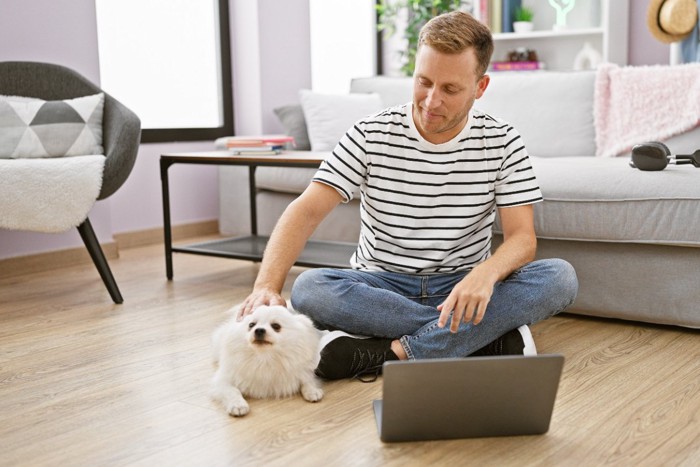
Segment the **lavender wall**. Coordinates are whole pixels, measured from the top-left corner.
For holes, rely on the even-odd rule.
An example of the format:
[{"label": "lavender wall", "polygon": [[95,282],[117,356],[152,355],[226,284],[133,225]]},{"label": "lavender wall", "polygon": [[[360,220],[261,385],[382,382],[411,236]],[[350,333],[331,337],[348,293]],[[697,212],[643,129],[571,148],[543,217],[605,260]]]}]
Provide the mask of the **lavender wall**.
[{"label": "lavender wall", "polygon": [[[97,57],[95,9],[93,0],[39,0],[28,2],[21,0],[1,0],[0,5],[0,61],[17,60],[45,61],[62,64],[77,70],[93,81],[99,82],[99,69]],[[28,232],[6,231],[0,230],[0,258],[58,249],[81,244],[79,237],[75,231],[54,235],[45,235]],[[102,201],[96,205],[90,214],[99,239],[109,240],[112,234],[110,206]]]},{"label": "lavender wall", "polygon": [[647,27],[647,11],[649,2],[637,0],[630,0],[629,5],[630,14],[629,31],[629,48],[628,63],[631,65],[645,65],[668,64],[670,59],[669,52],[669,46],[658,41],[652,36]]},{"label": "lavender wall", "polygon": [[[0,61],[18,60],[52,62],[72,68],[99,84],[99,71],[94,0],[3,0],[0,4]],[[154,228],[162,225],[162,216],[158,161],[158,155],[167,151],[208,150],[214,148],[212,142],[141,145],[135,166],[129,179],[115,195],[95,204],[89,215],[100,241],[110,241],[114,233]],[[218,190],[216,169],[211,167],[188,169],[187,174],[173,170],[172,216],[174,224],[218,218]],[[30,232],[0,231],[0,258],[4,258],[73,247],[83,245],[77,232],[73,229],[61,234],[43,234]]]},{"label": "lavender wall", "polygon": [[[287,0],[283,3],[273,0],[231,0],[232,45],[234,68],[234,95],[237,131],[244,132],[251,127],[268,132],[280,131],[271,110],[276,106],[296,102],[296,91],[310,84],[310,67],[308,47],[308,9],[308,0]],[[0,0],[0,61],[15,60],[47,61],[71,67],[99,84],[99,73],[94,0]],[[161,227],[162,219],[158,158],[161,153],[170,152],[209,150],[213,148],[212,142],[142,144],[132,175],[120,190],[108,199],[97,203],[89,215],[101,241],[111,241],[113,234]],[[214,167],[174,166],[171,170],[171,199],[173,224],[179,224],[218,218],[218,176]],[[52,235],[0,230],[0,259],[78,246],[82,243],[75,231]],[[630,5],[630,65],[668,64],[668,47],[654,40],[646,29],[646,2],[632,1]],[[236,11],[247,13],[246,20],[236,23]],[[259,51],[264,56],[252,61],[251,50]]]},{"label": "lavender wall", "polygon": [[[52,62],[72,68],[99,84],[99,70],[94,0],[0,0],[0,61],[19,60]],[[292,67],[299,62],[299,71],[285,72],[283,79],[269,59],[265,63],[265,83],[255,100],[247,99],[248,88],[234,87],[234,101],[243,105],[236,105],[236,129],[242,133],[252,126],[266,132],[281,131],[270,110],[275,106],[295,102],[299,83],[309,83],[308,48],[308,32],[299,34],[289,30],[290,18],[308,11],[307,0],[286,1],[282,9],[270,0],[231,0],[231,25],[235,24],[233,17],[237,4],[259,10],[260,21],[265,22],[264,35],[269,51],[276,47],[280,54],[275,61],[283,60],[284,67]],[[135,166],[128,180],[112,197],[96,203],[89,215],[100,241],[107,242],[117,233],[143,230],[162,226],[162,214],[158,158],[163,152],[203,151],[215,149],[211,141],[199,142],[141,145]],[[170,168],[172,221],[174,225],[219,218],[218,169],[210,166],[176,166]],[[65,233],[53,234],[0,230],[0,259],[74,247],[83,245],[77,232],[73,229]],[[245,83],[246,72],[258,78],[261,70],[255,70],[240,57],[234,53],[234,83]],[[248,46],[247,29],[239,28],[240,35],[232,34],[232,45]],[[276,25],[285,25],[283,37],[268,39],[269,31],[277,31]],[[297,87],[293,90],[286,84],[290,76]],[[259,109],[255,111],[256,106],[264,109],[267,115],[261,117]],[[300,35],[302,47],[294,47]],[[308,20],[298,22],[308,29]]]}]

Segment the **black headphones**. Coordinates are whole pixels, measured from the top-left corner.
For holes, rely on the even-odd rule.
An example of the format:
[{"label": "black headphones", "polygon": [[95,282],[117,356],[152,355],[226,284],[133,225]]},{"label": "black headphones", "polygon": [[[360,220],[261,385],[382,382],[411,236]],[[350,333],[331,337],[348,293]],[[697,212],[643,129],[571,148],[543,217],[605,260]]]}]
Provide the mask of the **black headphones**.
[{"label": "black headphones", "polygon": [[635,145],[632,150],[630,166],[645,171],[656,171],[663,170],[668,164],[683,165],[687,165],[691,164],[697,168],[700,168],[700,149],[696,150],[692,155],[672,155],[666,145],[660,142],[647,142],[641,144]]}]

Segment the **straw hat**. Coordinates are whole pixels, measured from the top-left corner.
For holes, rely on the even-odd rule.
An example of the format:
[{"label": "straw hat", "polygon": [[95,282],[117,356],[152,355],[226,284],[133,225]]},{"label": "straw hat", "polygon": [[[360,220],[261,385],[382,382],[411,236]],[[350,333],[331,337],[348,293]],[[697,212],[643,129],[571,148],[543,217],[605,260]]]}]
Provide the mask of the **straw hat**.
[{"label": "straw hat", "polygon": [[647,19],[647,24],[650,31],[655,38],[665,43],[670,43],[682,40],[690,34],[698,20],[698,8],[696,0],[651,0],[649,5]]}]

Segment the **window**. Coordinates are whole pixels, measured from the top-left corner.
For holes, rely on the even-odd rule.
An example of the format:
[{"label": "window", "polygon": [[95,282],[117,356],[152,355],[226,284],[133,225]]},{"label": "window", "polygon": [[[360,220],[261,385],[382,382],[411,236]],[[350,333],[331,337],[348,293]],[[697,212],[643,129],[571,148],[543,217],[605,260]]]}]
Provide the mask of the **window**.
[{"label": "window", "polygon": [[99,61],[102,88],[135,112],[142,119],[142,142],[209,140],[233,134],[230,45],[227,0],[96,0]]}]

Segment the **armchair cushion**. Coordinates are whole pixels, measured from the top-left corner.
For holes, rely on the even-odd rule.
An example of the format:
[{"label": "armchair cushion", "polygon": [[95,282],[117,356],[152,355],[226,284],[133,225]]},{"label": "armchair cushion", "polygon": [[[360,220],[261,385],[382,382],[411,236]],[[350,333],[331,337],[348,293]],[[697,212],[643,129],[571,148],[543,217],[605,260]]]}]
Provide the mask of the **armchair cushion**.
[{"label": "armchair cushion", "polygon": [[0,158],[0,229],[25,230],[49,233],[61,232],[77,226],[85,220],[100,191],[105,161],[105,157],[101,155],[56,158],[30,158],[11,160]]},{"label": "armchair cushion", "polygon": [[70,99],[47,101],[40,99],[19,98],[15,96],[0,96],[0,158],[28,158],[55,157],[104,154],[102,143],[102,122],[105,97],[103,92],[98,94]]}]

